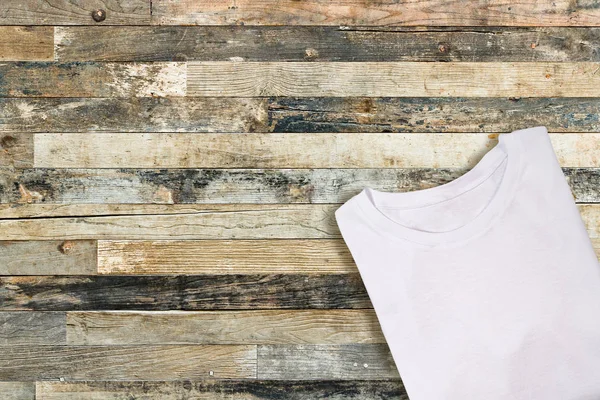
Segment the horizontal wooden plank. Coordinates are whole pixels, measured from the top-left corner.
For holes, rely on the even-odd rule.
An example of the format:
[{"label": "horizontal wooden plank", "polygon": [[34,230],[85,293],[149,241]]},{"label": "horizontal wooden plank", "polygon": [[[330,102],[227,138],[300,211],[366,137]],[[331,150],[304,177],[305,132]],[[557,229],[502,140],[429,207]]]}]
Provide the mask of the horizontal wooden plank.
[{"label": "horizontal wooden plank", "polygon": [[69,345],[119,345],[142,344],[329,344],[374,343],[386,343],[376,316],[373,310],[247,310],[249,311],[148,312],[69,312],[67,319],[67,336]]},{"label": "horizontal wooden plank", "polygon": [[64,277],[46,276],[0,277],[0,311],[43,311],[130,310],[153,311],[180,310],[208,310],[283,309],[373,308],[358,273],[350,274],[270,274],[175,276],[83,276]]},{"label": "horizontal wooden plank", "polygon": [[0,82],[0,97],[134,97],[157,96],[180,96],[185,95],[186,77],[186,67],[185,63],[77,63],[21,62],[8,62],[0,64],[0,74],[3,78]]},{"label": "horizontal wooden plank", "polygon": [[[0,203],[22,203],[27,202],[52,204],[101,203],[207,204],[222,203],[342,203],[366,186],[385,191],[411,191],[436,186],[452,181],[468,171],[463,168],[414,168],[262,169],[62,169],[39,168],[35,169],[22,169],[0,173],[0,183],[4,188],[0,193]],[[600,168],[574,168],[564,167],[563,172],[567,178],[576,201],[590,203],[600,202]]]},{"label": "horizontal wooden plank", "polygon": [[555,3],[542,3],[532,2],[510,3],[496,2],[491,4],[474,1],[456,3],[439,0],[423,2],[407,2],[399,3],[394,0],[385,0],[374,2],[366,2],[359,0],[349,0],[342,3],[323,0],[312,0],[304,1],[284,0],[274,3],[267,0],[238,0],[234,3],[205,0],[163,0],[153,4],[152,23],[162,25],[225,25],[229,24],[252,25],[365,25],[369,26],[388,25],[485,26],[499,25],[520,26],[540,25],[545,26],[598,26],[600,21],[600,13],[597,8],[587,3],[575,4],[569,2]]},{"label": "horizontal wooden plank", "polygon": [[[95,25],[99,24],[114,25],[125,25],[148,24],[150,20],[150,2],[143,0],[108,0],[77,2],[66,0],[3,0],[0,4],[0,25]],[[96,22],[92,17],[92,12],[100,8],[106,12],[106,17],[104,21]]]},{"label": "horizontal wooden plank", "polygon": [[437,96],[446,97],[500,97],[511,96],[534,97],[598,97],[596,87],[600,84],[599,63],[593,62],[426,62],[337,62],[317,63],[295,62],[264,62],[190,61],[187,68],[187,95],[192,96],[250,96],[297,96],[302,97],[323,96],[350,97],[354,96],[391,97]]},{"label": "horizontal wooden plank", "polygon": [[[75,240],[79,239],[116,240],[247,239],[321,239],[341,237],[333,214],[340,204],[315,204],[271,205],[249,204],[199,205],[112,205],[108,204],[80,205],[63,205],[25,204],[15,207],[8,205],[0,205],[0,233],[3,240]],[[578,206],[592,239],[600,237],[600,206],[592,204],[579,204]]]},{"label": "horizontal wooden plank", "polygon": [[[34,167],[39,168],[223,168],[343,168],[471,168],[492,147],[497,143],[497,134],[469,133],[430,133],[426,134],[400,133],[242,133],[235,134],[209,133],[200,135],[185,133],[38,133],[34,135]],[[550,137],[562,167],[600,167],[600,133],[551,133]]]},{"label": "horizontal wooden plank", "polygon": [[42,241],[0,241],[0,275],[78,275],[95,274],[97,269],[97,250],[96,241],[89,240],[75,241],[68,241],[44,240]]},{"label": "horizontal wooden plank", "polygon": [[33,166],[33,161],[34,157],[33,152],[33,136],[30,134],[17,134],[11,133],[1,134],[0,132],[0,179],[1,179],[14,168],[25,168]]},{"label": "horizontal wooden plank", "polygon": [[[54,32],[52,27],[18,26],[0,26],[0,36],[2,39],[0,42],[0,61],[50,61],[54,60]],[[2,13],[2,5],[0,5],[0,16]]]},{"label": "horizontal wooden plank", "polygon": [[0,382],[0,397],[4,400],[36,400],[36,387],[35,382],[22,382],[15,381],[11,382]]},{"label": "horizontal wooden plank", "polygon": [[[413,97],[402,98],[334,97],[301,98],[291,97],[261,98],[193,97],[132,97],[128,98],[0,98],[0,131],[14,135],[18,132],[231,132],[372,132],[424,133],[428,132],[489,133],[507,132],[527,126],[545,125],[550,132],[600,132],[600,120],[596,118],[600,104],[600,97],[513,98]],[[473,115],[485,115],[483,119],[473,117]]]},{"label": "horizontal wooden plank", "polygon": [[93,27],[59,26],[55,28],[56,59],[60,61],[223,61],[231,60],[252,61],[443,61],[495,62],[500,61],[600,61],[600,56],[593,46],[584,45],[598,40],[600,28],[546,27],[470,27],[461,31],[451,27],[409,27],[391,26],[369,27],[325,26],[209,26]]},{"label": "horizontal wooden plank", "polygon": [[55,346],[15,345],[0,348],[3,355],[0,359],[0,379],[9,380],[56,380],[60,379],[71,380],[97,379],[104,380],[158,380],[232,378],[256,378],[256,345],[190,345],[178,346],[174,345],[116,346]]},{"label": "horizontal wooden plank", "polygon": [[0,132],[6,132],[13,135],[17,132],[104,132],[239,132],[266,131],[267,113],[266,100],[257,98],[231,98],[133,97],[131,98],[0,98]]},{"label": "horizontal wooden plank", "polygon": [[290,345],[258,345],[258,379],[289,380],[334,379],[384,379],[399,378],[399,374],[387,344],[357,344],[331,345],[312,344]]},{"label": "horizontal wooden plank", "polygon": [[153,274],[190,274],[194,275],[207,274],[282,273],[344,273],[357,272],[352,256],[341,239],[283,239],[249,240],[237,239],[235,240],[218,240],[148,241],[99,241],[98,246],[98,272],[105,274],[126,274],[130,275]]},{"label": "horizontal wooden plank", "polygon": [[37,400],[130,400],[137,399],[142,400],[223,399],[224,392],[227,400],[272,400],[283,397],[288,400],[325,399],[348,400],[410,400],[399,378],[373,380],[325,380],[295,381],[259,380],[237,380],[233,379],[221,380],[186,381],[91,381],[69,382],[37,382]]},{"label": "horizontal wooden plank", "polygon": [[66,344],[66,318],[65,313],[59,312],[0,312],[0,346],[24,344],[55,345],[62,345]]}]

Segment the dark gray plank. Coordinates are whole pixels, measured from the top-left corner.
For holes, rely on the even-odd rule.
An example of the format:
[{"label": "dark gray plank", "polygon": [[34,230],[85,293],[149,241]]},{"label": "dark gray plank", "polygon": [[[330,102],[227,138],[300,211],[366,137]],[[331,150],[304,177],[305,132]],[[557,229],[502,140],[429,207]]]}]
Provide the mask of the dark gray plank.
[{"label": "dark gray plank", "polygon": [[[102,0],[82,1],[60,0],[1,0],[0,5],[0,25],[95,25],[99,24],[108,25],[127,25],[150,24],[150,2],[145,0]],[[106,20],[97,23],[92,17],[92,12],[100,8],[106,12]]]},{"label": "dark gray plank", "polygon": [[96,240],[72,240],[64,241],[58,240],[38,241],[0,241],[0,275],[80,275],[95,274],[97,269],[97,251]]},{"label": "dark gray plank", "polygon": [[[32,201],[53,204],[82,203],[154,203],[175,204],[182,203],[195,204],[222,203],[343,203],[366,186],[385,191],[412,191],[447,183],[466,173],[468,169],[458,168],[375,168],[353,169],[151,169],[49,169],[42,168],[20,170],[14,173],[0,176],[0,203],[12,203],[22,201],[33,193],[38,194]],[[568,179],[577,202],[600,202],[600,168],[565,168],[563,170]],[[0,261],[2,256],[0,247]]]},{"label": "dark gray plank", "polygon": [[342,308],[373,308],[371,303],[358,273],[321,275],[311,274],[266,274],[174,276],[112,276],[62,277],[46,276],[0,277],[0,310],[8,311],[17,310],[61,311],[70,310],[199,310],[222,309],[319,309]]},{"label": "dark gray plank", "polygon": [[0,312],[0,346],[24,344],[55,345],[62,345],[66,344],[66,317],[65,313],[59,312]]},{"label": "dark gray plank", "polygon": [[181,345],[107,346],[59,346],[15,345],[0,347],[0,380],[82,380],[87,379],[96,380],[159,380],[233,378],[250,379],[256,377],[256,345]]},{"label": "dark gray plank", "polygon": [[400,379],[363,380],[359,379],[351,381],[343,380],[315,380],[293,381],[261,380],[229,380],[199,381],[176,381],[172,382],[160,381],[94,381],[72,382],[41,382],[37,384],[39,400],[172,400],[195,399],[262,400],[297,400],[320,399],[343,400],[409,400],[406,392]]},{"label": "dark gray plank", "polygon": [[450,27],[415,27],[277,26],[163,26],[141,27],[74,27],[56,27],[56,56],[59,61],[218,61],[236,59],[247,61],[479,61],[599,61],[600,57],[597,44],[600,38],[600,28],[550,27],[472,27],[462,30]]},{"label": "dark gray plank", "polygon": [[0,131],[14,136],[14,132],[487,132],[491,133],[506,132],[528,126],[545,125],[550,132],[600,132],[600,98],[442,98],[438,97],[410,98],[206,98],[141,98],[0,98]]},{"label": "dark gray plank", "polygon": [[285,345],[258,345],[258,379],[292,380],[301,379],[382,379],[399,378],[399,374],[387,344],[365,344],[323,345],[319,344]]}]

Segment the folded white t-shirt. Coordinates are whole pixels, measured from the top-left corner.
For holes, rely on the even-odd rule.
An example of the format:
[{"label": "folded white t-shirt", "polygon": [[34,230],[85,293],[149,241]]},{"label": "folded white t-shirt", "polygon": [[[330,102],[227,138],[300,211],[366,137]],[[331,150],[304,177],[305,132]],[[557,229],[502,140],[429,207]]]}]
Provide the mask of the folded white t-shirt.
[{"label": "folded white t-shirt", "polygon": [[558,160],[546,128],[536,126],[498,135],[498,143],[486,153],[474,167],[453,181],[426,189],[402,192],[385,192],[366,187],[334,212],[337,224],[358,268],[410,400],[600,400],[600,266],[585,225]]}]

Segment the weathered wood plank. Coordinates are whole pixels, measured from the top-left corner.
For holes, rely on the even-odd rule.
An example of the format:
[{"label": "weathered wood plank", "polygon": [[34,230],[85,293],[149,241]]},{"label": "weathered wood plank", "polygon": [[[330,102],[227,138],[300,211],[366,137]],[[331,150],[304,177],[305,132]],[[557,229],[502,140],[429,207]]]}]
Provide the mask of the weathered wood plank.
[{"label": "weathered wood plank", "polygon": [[33,166],[34,153],[33,138],[33,134],[23,133],[18,134],[12,133],[7,133],[5,134],[0,134],[0,179],[4,180],[4,177],[11,172],[12,168],[25,168]]},{"label": "weathered wood plank", "polygon": [[[579,97],[575,98],[566,97],[544,98],[529,97],[491,98],[446,97],[406,98],[322,97],[312,98],[277,97],[269,99],[269,129],[273,132],[453,132],[461,133],[470,132],[507,132],[529,126],[545,125],[550,132],[594,132],[600,130],[600,121],[597,116],[600,105],[600,98]],[[485,118],[474,118],[474,114]]]},{"label": "weathered wood plank", "polygon": [[66,344],[66,318],[65,313],[59,312],[0,312],[0,346],[16,345],[20,344],[57,345],[62,345]]},{"label": "weathered wood plank", "polygon": [[257,98],[220,98],[135,97],[131,98],[0,98],[0,132],[46,132],[50,131],[65,132],[237,132],[266,131],[267,109],[266,100]]},{"label": "weathered wood plank", "polygon": [[282,309],[373,308],[358,273],[350,274],[294,274],[265,274],[177,276],[82,276],[65,277],[43,276],[11,277],[0,277],[0,310],[9,311],[48,310],[61,311],[122,310],[158,311],[175,310],[211,310],[222,309],[231,310],[254,309]]},{"label": "weathered wood plank", "polygon": [[0,65],[0,97],[133,97],[156,96],[180,96],[185,95],[186,77],[186,65],[182,63],[66,63],[59,64],[44,62],[7,62]]},{"label": "weathered wood plank", "polygon": [[491,26],[529,26],[533,25],[552,26],[598,26],[600,19],[600,11],[597,5],[588,3],[574,4],[569,2],[539,3],[535,2],[509,3],[498,1],[487,3],[472,1],[456,3],[439,0],[403,2],[388,0],[373,2],[366,2],[359,0],[349,0],[342,3],[323,0],[311,0],[305,1],[283,0],[275,3],[265,0],[238,0],[234,3],[203,0],[164,0],[153,3],[152,23],[162,25],[225,25],[229,24],[252,25],[360,25],[375,26],[382,25]]},{"label": "weathered wood plank", "polygon": [[[432,187],[452,181],[468,171],[463,168],[421,168],[281,169],[68,169],[37,168],[8,171],[0,175],[0,203],[36,203],[57,204],[82,203],[149,203],[180,204],[243,203],[342,203],[366,186],[385,191],[409,191]],[[564,167],[563,172],[567,178],[576,201],[591,203],[600,202],[600,168],[574,168]]]},{"label": "weathered wood plank", "polygon": [[258,379],[293,380],[328,379],[384,379],[399,378],[399,374],[387,344],[352,344],[336,345],[312,344],[290,345],[258,345]]},{"label": "weathered wood plank", "polygon": [[[400,133],[244,133],[233,134],[209,133],[199,135],[188,133],[37,133],[34,137],[34,167],[39,168],[223,168],[343,168],[441,168],[472,167],[492,147],[497,143],[497,134],[467,133],[430,133],[426,134]],[[562,167],[600,167],[600,133],[550,133],[551,139]]]},{"label": "weathered wood plank", "polygon": [[68,380],[98,379],[103,380],[157,380],[231,378],[256,378],[256,345],[190,345],[178,346],[174,345],[116,346],[53,346],[17,345],[1,347],[0,368],[0,379],[9,380],[23,379],[40,380],[57,380],[61,378]]},{"label": "weathered wood plank", "polygon": [[147,381],[95,381],[73,382],[37,382],[37,400],[178,400],[186,399],[203,400],[219,399],[236,400],[277,400],[285,398],[287,400],[327,399],[346,400],[409,400],[401,381],[398,377],[397,379],[364,380],[334,380],[288,381],[266,380],[237,380],[173,381],[169,382]]},{"label": "weathered wood plank", "polygon": [[[6,205],[0,206],[0,231],[2,240],[75,240],[79,239],[116,240],[247,239],[311,239],[340,238],[340,234],[333,214],[340,204],[326,204],[262,205],[258,204],[190,205],[112,205],[108,204],[78,205],[62,205],[27,204],[18,206]],[[600,237],[600,206],[592,204],[578,204],[583,220],[587,223],[591,239]]]},{"label": "weathered wood plank", "polygon": [[[54,32],[52,27],[12,26],[0,26],[0,61],[50,61],[54,60]],[[0,4],[0,15],[2,6]]]},{"label": "weathered wood plank", "polygon": [[[0,4],[0,25],[95,25],[99,24],[110,25],[125,25],[148,24],[150,20],[150,2],[143,0],[100,0],[80,2],[75,2],[68,0],[3,0]],[[92,12],[98,9],[106,10],[106,20],[97,23],[92,17]]]},{"label": "weathered wood plank", "polygon": [[234,240],[134,241],[99,241],[98,246],[98,272],[104,274],[125,274],[129,275],[154,274],[190,274],[194,275],[207,274],[282,273],[346,273],[357,272],[352,256],[342,241],[338,239],[284,239],[250,240]]},{"label": "weathered wood plank", "polygon": [[0,241],[0,275],[80,275],[95,274],[97,270],[97,250],[96,241],[89,240],[75,241],[61,241],[49,240],[47,241]]},{"label": "weathered wood plank", "polygon": [[600,64],[595,62],[492,62],[488,63],[474,62],[358,62],[313,63],[299,62],[208,62],[189,62],[187,72],[187,94],[191,96],[258,96],[297,96],[301,97],[324,96],[350,97],[355,96],[375,96],[403,97],[426,96],[499,97],[512,96],[535,97],[598,97],[597,87],[600,83],[600,74],[596,74]]},{"label": "weathered wood plank", "polygon": [[459,31],[452,27],[417,27],[273,26],[163,26],[141,27],[84,27],[66,26],[55,28],[56,57],[60,61],[222,61],[230,60],[257,61],[462,61],[479,62],[516,61],[600,61],[600,56],[594,44],[600,39],[600,28],[546,27],[523,28],[515,27],[472,27]]},{"label": "weathered wood plank", "polygon": [[36,400],[36,386],[34,382],[18,382],[0,382],[0,398],[4,400]]},{"label": "weathered wood plank", "polygon": [[[426,97],[366,98],[362,97],[276,98],[172,97],[136,97],[130,98],[0,98],[0,132],[86,132],[343,132],[454,132],[458,133],[475,132],[507,132],[527,126],[545,125],[552,132],[600,132],[600,121],[597,116],[600,105],[600,97],[558,98],[500,98]],[[473,118],[473,115],[485,115],[484,119]]]},{"label": "weathered wood plank", "polygon": [[69,312],[67,319],[67,345],[119,345],[142,344],[301,344],[305,343],[320,344],[386,343],[376,316],[373,310],[249,310],[247,311],[157,312]]}]

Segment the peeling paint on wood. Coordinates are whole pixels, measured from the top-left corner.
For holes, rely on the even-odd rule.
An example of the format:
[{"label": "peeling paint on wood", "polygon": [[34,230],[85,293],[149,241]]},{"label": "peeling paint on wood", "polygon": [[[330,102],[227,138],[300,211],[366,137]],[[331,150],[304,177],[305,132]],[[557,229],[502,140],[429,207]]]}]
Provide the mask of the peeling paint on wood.
[{"label": "peeling paint on wood", "polygon": [[269,274],[174,276],[80,276],[62,277],[46,276],[0,277],[0,311],[69,311],[118,310],[163,311],[170,310],[238,310],[258,308],[269,309],[320,309],[343,308],[373,308],[358,272],[353,274]]},{"label": "peeling paint on wood", "polygon": [[186,63],[79,63],[13,62],[0,64],[0,97],[138,97],[161,96],[183,96],[186,92]]},{"label": "peeling paint on wood", "polygon": [[353,400],[409,400],[400,378],[395,379],[365,380],[359,379],[351,381],[343,380],[278,381],[274,380],[237,380],[233,379],[209,381],[145,381],[95,381],[73,382],[37,382],[38,400],[169,400],[196,399],[259,400],[295,400],[318,399]]}]

